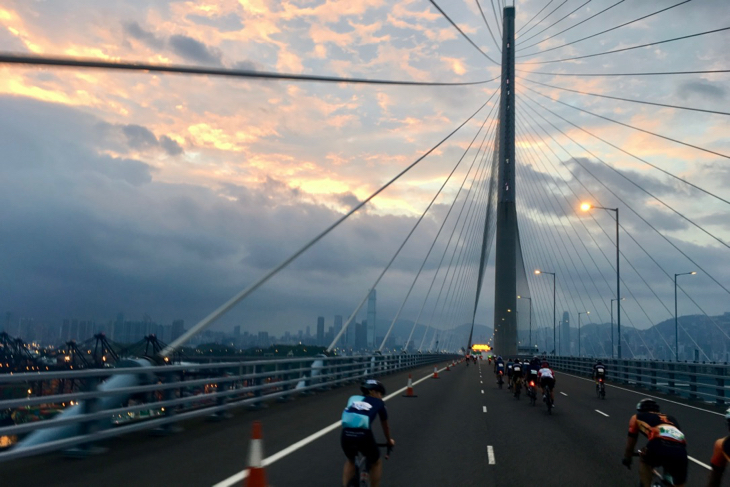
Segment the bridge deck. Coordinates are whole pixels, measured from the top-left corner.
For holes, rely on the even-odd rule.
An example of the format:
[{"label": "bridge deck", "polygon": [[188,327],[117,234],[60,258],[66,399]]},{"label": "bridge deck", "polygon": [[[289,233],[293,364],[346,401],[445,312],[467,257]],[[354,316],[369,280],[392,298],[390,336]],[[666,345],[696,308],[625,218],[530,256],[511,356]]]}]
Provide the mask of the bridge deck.
[{"label": "bridge deck", "polygon": [[[589,381],[559,373],[555,409],[550,417],[540,401],[533,409],[524,395],[516,402],[507,390],[498,390],[486,362],[479,367],[459,365],[450,372],[442,372],[439,380],[427,379],[416,386],[417,399],[404,399],[399,395],[387,402],[397,449],[385,466],[384,485],[482,485],[590,485],[599,486],[634,485],[637,477],[636,467],[630,472],[620,465],[628,421],[641,394],[629,389],[608,387],[606,401],[597,400]],[[212,486],[229,478],[246,467],[251,421],[263,421],[265,456],[270,456],[337,421],[347,398],[357,390],[353,385],[255,411],[238,411],[232,419],[217,423],[198,421],[186,423],[184,432],[158,439],[144,434],[130,435],[108,443],[109,452],[83,460],[71,460],[51,455],[0,465],[3,484],[17,486],[61,486],[92,485],[102,482],[107,486],[154,485]],[[339,485],[343,457],[339,448],[339,431],[334,430],[266,467],[270,485]],[[663,410],[677,417],[687,435],[689,455],[701,462],[708,464],[714,440],[726,434],[724,419],[715,410],[660,400]],[[708,473],[707,468],[690,461],[690,485],[703,485]],[[383,378],[390,392],[406,385],[407,372]],[[431,371],[426,367],[414,371],[414,380],[425,376]],[[492,446],[495,464],[489,464],[488,446]]]}]

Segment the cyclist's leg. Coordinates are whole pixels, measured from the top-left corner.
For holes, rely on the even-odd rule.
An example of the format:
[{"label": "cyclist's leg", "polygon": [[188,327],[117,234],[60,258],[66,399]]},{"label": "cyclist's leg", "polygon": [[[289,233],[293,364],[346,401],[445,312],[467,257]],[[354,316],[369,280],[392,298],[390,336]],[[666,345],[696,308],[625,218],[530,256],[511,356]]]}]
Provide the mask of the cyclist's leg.
[{"label": "cyclist's leg", "polygon": [[343,470],[343,474],[342,483],[343,487],[347,487],[350,481],[356,473],[356,468],[355,464],[348,459],[345,463]]},{"label": "cyclist's leg", "polygon": [[343,486],[347,487],[349,481],[352,479],[356,472],[356,467],[354,462],[358,452],[356,439],[346,436],[344,428],[341,435],[341,446],[346,458],[343,470]]},{"label": "cyclist's leg", "polygon": [[379,458],[370,468],[369,473],[370,477],[370,481],[371,487],[379,487],[382,473],[382,458]]}]

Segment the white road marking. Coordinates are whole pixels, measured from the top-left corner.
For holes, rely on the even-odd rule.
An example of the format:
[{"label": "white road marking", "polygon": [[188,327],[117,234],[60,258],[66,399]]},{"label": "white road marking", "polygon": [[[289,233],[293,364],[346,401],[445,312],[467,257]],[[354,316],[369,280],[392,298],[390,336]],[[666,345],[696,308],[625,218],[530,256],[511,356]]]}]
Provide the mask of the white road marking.
[{"label": "white road marking", "polygon": [[609,417],[609,415],[601,411],[596,409],[595,411],[602,415],[606,417]]},{"label": "white road marking", "polygon": [[690,456],[688,456],[688,459],[701,466],[707,469],[708,470],[712,470],[711,466],[704,463]]},{"label": "white road marking", "polygon": [[[341,420],[338,421],[297,442],[267,458],[263,459],[262,466],[265,467],[300,449],[308,444],[341,426]],[[250,469],[246,469],[218,483],[213,485],[213,487],[229,487],[240,482],[248,477]],[[386,401],[398,395],[406,390],[407,386],[397,390],[382,399]],[[416,385],[428,379],[432,378],[433,374],[432,372],[422,378],[412,383],[412,385]],[[446,369],[445,367],[437,371],[440,372]]]},{"label": "white road marking", "polygon": [[487,413],[487,406],[483,406],[483,412],[486,413]]},{"label": "white road marking", "polygon": [[480,380],[480,384],[483,384],[483,381]]},{"label": "white road marking", "polygon": [[[716,415],[720,416],[724,416],[724,414],[697,407],[682,403],[670,400],[662,397],[654,396],[641,392],[634,391],[626,388],[620,387],[614,385],[606,384],[607,386],[646,397],[648,397],[671,403],[689,408]],[[564,375],[587,381],[593,382],[593,379],[589,379],[566,373],[563,373]]]},{"label": "white road marking", "polygon": [[562,392],[559,393],[567,397],[568,395],[566,393]]},{"label": "white road marking", "polygon": [[481,390],[481,393],[484,394],[484,390]]},{"label": "white road marking", "polygon": [[487,445],[488,462],[490,465],[494,465],[495,464],[495,460],[493,448],[490,444],[488,447]]}]

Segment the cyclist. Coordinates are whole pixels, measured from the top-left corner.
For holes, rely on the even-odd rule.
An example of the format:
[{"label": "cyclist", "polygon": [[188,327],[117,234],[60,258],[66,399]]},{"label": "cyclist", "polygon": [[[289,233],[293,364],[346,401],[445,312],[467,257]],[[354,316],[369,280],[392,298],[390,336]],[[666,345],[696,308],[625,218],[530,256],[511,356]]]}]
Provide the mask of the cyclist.
[{"label": "cyclist", "polygon": [[500,374],[504,375],[505,370],[505,365],[503,360],[501,356],[500,356],[495,360],[494,371],[495,375],[497,379],[498,384],[499,383],[501,379]]},{"label": "cyclist", "polygon": [[[714,449],[711,461],[712,470],[709,481],[708,487],[719,487],[721,484],[722,477],[727,464],[730,459],[730,435],[717,440],[714,445]],[[730,409],[728,409],[725,414],[726,422],[730,429]]]},{"label": "cyclist", "polygon": [[522,384],[523,370],[524,366],[518,357],[513,365],[513,373],[512,371],[514,390],[514,396],[517,397]]},{"label": "cyclist", "polygon": [[540,368],[540,361],[538,357],[534,357],[527,366],[525,372],[525,379],[528,385],[531,381],[538,385],[538,372]]},{"label": "cyclist", "polygon": [[347,486],[356,472],[355,459],[359,451],[366,457],[369,468],[371,485],[375,487],[379,487],[382,470],[382,463],[379,450],[371,428],[372,424],[376,417],[379,417],[388,444],[393,447],[395,443],[390,434],[387,410],[382,399],[385,394],[385,389],[382,383],[373,379],[367,379],[361,386],[362,395],[351,396],[342,415],[342,423],[341,446],[347,458],[343,471],[343,486]]},{"label": "cyclist", "polygon": [[545,386],[550,386],[551,399],[554,408],[554,392],[556,380],[555,379],[555,375],[553,371],[550,367],[548,361],[543,361],[538,372],[538,377],[540,386],[543,396],[544,401],[546,397],[545,392]]},{"label": "cyclist", "polygon": [[601,379],[605,381],[606,373],[606,367],[600,359],[596,359],[593,369],[593,377],[595,381],[596,386],[596,390],[598,390],[600,385],[599,382]]},{"label": "cyclist", "polygon": [[642,486],[649,487],[652,481],[652,469],[660,466],[664,468],[664,472],[671,475],[675,486],[682,486],[686,483],[688,461],[685,438],[677,421],[674,417],[661,414],[659,405],[651,398],[642,399],[637,405],[637,413],[630,418],[628,436],[622,464],[630,469],[634,450],[640,433],[648,437],[648,443],[641,453],[639,473]]},{"label": "cyclist", "polygon": [[506,365],[506,371],[508,379],[508,388],[512,390],[512,382],[513,366],[514,364],[511,358],[508,358],[508,361]]}]

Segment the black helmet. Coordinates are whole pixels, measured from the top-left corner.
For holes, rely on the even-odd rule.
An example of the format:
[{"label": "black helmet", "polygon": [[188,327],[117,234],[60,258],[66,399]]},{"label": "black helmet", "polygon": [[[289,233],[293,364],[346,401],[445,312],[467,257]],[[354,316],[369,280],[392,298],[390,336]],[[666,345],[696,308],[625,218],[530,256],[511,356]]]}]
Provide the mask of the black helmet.
[{"label": "black helmet", "polygon": [[372,379],[368,379],[362,383],[360,388],[363,394],[367,394],[371,391],[375,391],[379,392],[385,396],[386,392],[384,385],[380,382],[376,380]]},{"label": "black helmet", "polygon": [[637,403],[636,410],[639,412],[660,412],[660,407],[654,400],[649,398],[645,398]]}]

